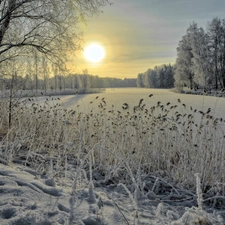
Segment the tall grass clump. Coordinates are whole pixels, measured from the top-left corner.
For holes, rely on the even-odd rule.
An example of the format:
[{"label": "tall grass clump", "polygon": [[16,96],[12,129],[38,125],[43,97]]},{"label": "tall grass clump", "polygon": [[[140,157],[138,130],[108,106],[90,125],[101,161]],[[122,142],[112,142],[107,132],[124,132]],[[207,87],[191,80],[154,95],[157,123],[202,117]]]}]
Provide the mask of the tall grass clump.
[{"label": "tall grass clump", "polygon": [[[149,100],[155,97],[151,95],[145,99],[140,99],[135,106],[125,103],[119,109],[107,103],[107,99],[94,98],[90,104],[95,105],[91,111],[83,112],[77,107],[71,110],[65,109],[58,98],[47,97],[44,103],[38,103],[37,99],[29,98],[21,101],[15,109],[11,128],[5,132],[4,137],[0,142],[0,149],[3,159],[9,163],[13,162],[22,163],[34,168],[40,172],[46,173],[51,163],[56,177],[64,177],[70,163],[81,170],[91,171],[98,174],[106,185],[113,184],[124,184],[135,195],[135,199],[150,192],[154,192],[155,195],[166,194],[181,194],[179,190],[186,190],[194,194],[196,189],[195,174],[198,174],[201,183],[203,202],[215,206],[224,206],[225,164],[225,148],[224,119],[214,117],[210,108],[203,112],[186,105],[179,99],[176,104],[157,102],[154,106],[148,107]],[[0,117],[0,122],[4,125],[4,116]],[[91,156],[92,168],[88,162]],[[2,106],[0,111],[5,111]],[[98,179],[93,175],[92,179]]]}]

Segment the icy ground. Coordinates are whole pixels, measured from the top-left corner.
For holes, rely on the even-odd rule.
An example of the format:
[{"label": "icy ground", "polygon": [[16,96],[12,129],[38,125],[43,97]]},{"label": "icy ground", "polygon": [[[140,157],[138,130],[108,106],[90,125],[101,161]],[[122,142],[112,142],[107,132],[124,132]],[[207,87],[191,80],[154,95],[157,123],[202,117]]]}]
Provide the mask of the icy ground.
[{"label": "icy ground", "polygon": [[[64,179],[59,178],[50,179],[45,175],[18,164],[6,165],[0,164],[0,225],[48,225],[71,224],[84,225],[106,225],[125,224],[154,225],[159,224],[164,225],[169,224],[173,225],[192,224],[224,224],[224,212],[218,211],[212,209],[198,210],[196,206],[196,196],[178,190],[179,194],[157,195],[149,189],[145,196],[140,196],[135,202],[133,197],[128,194],[123,185],[113,184],[107,184],[102,181],[98,175],[93,175],[93,179],[94,189],[91,184],[87,179],[86,183],[80,184],[72,194],[72,180],[68,178]],[[146,187],[152,185],[155,181],[149,178]],[[100,179],[96,181],[95,177]]]}]

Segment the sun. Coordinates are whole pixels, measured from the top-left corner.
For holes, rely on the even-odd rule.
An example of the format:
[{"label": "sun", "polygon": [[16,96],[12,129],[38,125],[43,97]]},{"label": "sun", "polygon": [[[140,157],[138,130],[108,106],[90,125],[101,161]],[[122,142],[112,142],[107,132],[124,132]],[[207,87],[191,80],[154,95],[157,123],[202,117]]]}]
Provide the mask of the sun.
[{"label": "sun", "polygon": [[101,61],[102,61],[105,56],[105,50],[101,45],[97,44],[91,44],[87,46],[84,50],[84,57],[89,61],[92,63],[97,63]]}]

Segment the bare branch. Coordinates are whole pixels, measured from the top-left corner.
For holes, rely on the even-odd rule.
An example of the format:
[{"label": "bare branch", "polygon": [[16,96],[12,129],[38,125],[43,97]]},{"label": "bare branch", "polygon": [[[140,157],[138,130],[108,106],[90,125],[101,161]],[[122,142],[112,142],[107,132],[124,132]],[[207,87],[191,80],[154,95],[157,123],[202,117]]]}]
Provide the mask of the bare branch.
[{"label": "bare branch", "polygon": [[108,2],[107,0],[94,0],[90,1],[84,0],[28,0],[0,0],[0,8],[1,12],[0,19],[0,62],[5,60],[3,59],[8,57],[6,53],[12,51],[12,49],[27,48],[33,48],[44,54],[52,55],[54,58],[58,53],[58,57],[63,57],[67,51],[76,47],[76,25],[80,20],[84,20],[87,16],[98,13],[100,8]]}]

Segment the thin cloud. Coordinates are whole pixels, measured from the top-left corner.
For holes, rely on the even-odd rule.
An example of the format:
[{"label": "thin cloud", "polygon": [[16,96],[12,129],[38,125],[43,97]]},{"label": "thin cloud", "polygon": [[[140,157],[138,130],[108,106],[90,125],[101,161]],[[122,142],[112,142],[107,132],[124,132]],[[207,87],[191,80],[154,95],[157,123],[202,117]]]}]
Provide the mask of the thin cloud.
[{"label": "thin cloud", "polygon": [[206,24],[215,16],[224,18],[225,0],[143,0],[139,1],[135,0],[114,0],[114,5],[103,8],[104,12],[97,17],[92,18],[88,21],[88,25],[83,28],[85,40],[98,39],[103,43],[107,51],[107,56],[102,64],[102,68],[95,68],[96,74],[103,76],[105,71],[109,76],[112,71],[112,77],[116,70],[119,70],[118,74],[132,74],[135,78],[138,69],[146,70],[150,67],[168,62],[173,64],[176,59],[176,50],[179,41],[185,33],[189,25],[194,21],[205,28]]}]

